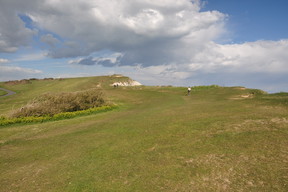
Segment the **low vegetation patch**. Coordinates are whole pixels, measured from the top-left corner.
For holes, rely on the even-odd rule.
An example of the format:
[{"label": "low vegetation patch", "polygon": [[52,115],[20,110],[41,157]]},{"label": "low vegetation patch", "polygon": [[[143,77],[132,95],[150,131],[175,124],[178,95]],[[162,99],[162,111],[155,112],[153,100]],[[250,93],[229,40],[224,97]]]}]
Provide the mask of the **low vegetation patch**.
[{"label": "low vegetation patch", "polygon": [[117,106],[110,104],[108,104],[103,97],[103,93],[96,89],[90,89],[90,90],[75,92],[67,92],[55,94],[49,93],[44,94],[30,102],[26,105],[21,108],[16,110],[12,113],[10,117],[0,116],[0,126],[3,126],[17,123],[21,123],[42,122],[53,120],[57,120],[71,118],[81,115],[86,115],[90,114],[114,109]]},{"label": "low vegetation patch", "polygon": [[103,112],[109,111],[118,108],[116,107],[118,106],[114,105],[107,106],[104,106],[92,108],[85,110],[70,112],[64,112],[53,115],[37,116],[32,116],[13,118],[9,118],[2,116],[0,116],[0,126],[5,126],[13,124],[30,123],[44,122],[51,121],[67,119],[70,119],[79,116],[88,115]]},{"label": "low vegetation patch", "polygon": [[8,93],[2,90],[0,90],[0,96],[6,95]]},{"label": "low vegetation patch", "polygon": [[209,89],[214,88],[218,88],[221,86],[215,85],[210,85],[206,86],[193,86],[192,89],[194,90],[198,90]]},{"label": "low vegetation patch", "polygon": [[32,116],[36,117],[45,116],[53,116],[53,115],[65,112],[73,112],[77,111],[86,110],[90,108],[100,107],[106,105],[102,92],[96,89],[91,89],[86,91],[76,92],[68,92],[56,94],[48,93],[44,94],[30,102],[23,107],[13,112],[12,117],[16,118],[21,117],[27,117]]},{"label": "low vegetation patch", "polygon": [[20,80],[8,81],[4,83],[8,85],[12,85],[27,84],[31,84],[31,81],[27,79],[22,79],[24,80]]},{"label": "low vegetation patch", "polygon": [[264,95],[261,97],[262,101],[264,101],[267,103],[265,104],[275,105],[273,106],[280,105],[286,105],[287,107],[288,103],[288,93],[286,92],[280,92],[282,93],[268,94]]}]

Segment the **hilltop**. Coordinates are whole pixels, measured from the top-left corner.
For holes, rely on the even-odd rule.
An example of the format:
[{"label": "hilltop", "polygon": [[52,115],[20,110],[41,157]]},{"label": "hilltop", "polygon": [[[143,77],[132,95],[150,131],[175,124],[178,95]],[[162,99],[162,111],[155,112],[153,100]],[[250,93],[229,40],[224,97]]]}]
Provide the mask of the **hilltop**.
[{"label": "hilltop", "polygon": [[146,191],[287,191],[288,165],[288,93],[268,94],[260,90],[240,87],[202,86],[192,87],[191,96],[186,96],[186,87],[156,86],[141,86],[113,87],[113,83],[131,81],[129,77],[103,76],[81,78],[34,80],[24,83],[12,84],[0,83],[0,87],[16,92],[16,94],[6,97],[0,98],[0,115],[7,114],[25,104],[32,99],[44,93],[76,92],[92,89],[98,89],[102,91],[106,99],[118,105],[116,110],[82,116],[71,119],[38,123],[9,125],[0,128],[0,166],[1,176],[0,183],[2,191]]},{"label": "hilltop", "polygon": [[117,84],[121,86],[137,86],[141,85],[141,84],[127,77],[120,75],[114,75],[110,76],[101,76],[91,77],[69,78],[63,78],[55,79],[51,78],[39,79],[28,79],[12,81],[4,82],[0,82],[0,87],[13,91],[18,94],[13,97],[8,97],[2,98],[3,103],[0,103],[0,115],[6,114],[17,108],[21,107],[31,100],[45,93],[75,92],[80,91],[91,89],[96,89],[103,90],[112,88],[113,84]]}]

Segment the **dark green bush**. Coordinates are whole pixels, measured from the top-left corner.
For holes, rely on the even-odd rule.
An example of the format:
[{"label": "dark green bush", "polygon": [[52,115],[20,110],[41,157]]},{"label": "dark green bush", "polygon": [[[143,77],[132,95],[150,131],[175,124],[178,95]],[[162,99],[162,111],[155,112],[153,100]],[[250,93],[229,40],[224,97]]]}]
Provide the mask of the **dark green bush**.
[{"label": "dark green bush", "polygon": [[16,110],[12,115],[12,117],[21,117],[36,116],[36,117],[48,115],[52,116],[59,113],[85,110],[91,108],[99,107],[105,105],[105,100],[104,100],[102,92],[96,89],[91,89],[86,91],[76,92],[70,92],[54,94],[50,93],[47,93],[35,99],[20,109]]},{"label": "dark green bush", "polygon": [[250,89],[249,93],[255,96],[263,95],[267,94],[265,91],[257,89]]}]

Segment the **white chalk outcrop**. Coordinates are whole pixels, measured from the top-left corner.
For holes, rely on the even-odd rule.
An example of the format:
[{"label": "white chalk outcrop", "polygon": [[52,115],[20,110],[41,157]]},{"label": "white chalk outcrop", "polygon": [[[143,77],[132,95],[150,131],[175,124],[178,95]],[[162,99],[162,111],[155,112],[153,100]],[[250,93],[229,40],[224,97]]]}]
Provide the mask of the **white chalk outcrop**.
[{"label": "white chalk outcrop", "polygon": [[141,86],[142,84],[136,81],[132,80],[127,80],[129,81],[121,82],[115,82],[112,84],[110,85],[113,86]]}]

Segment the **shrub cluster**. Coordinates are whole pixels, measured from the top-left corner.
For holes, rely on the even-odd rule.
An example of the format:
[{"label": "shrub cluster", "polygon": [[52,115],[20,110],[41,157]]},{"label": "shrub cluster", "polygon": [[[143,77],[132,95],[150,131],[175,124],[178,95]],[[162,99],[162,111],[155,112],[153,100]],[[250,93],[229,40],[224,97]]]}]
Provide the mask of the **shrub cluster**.
[{"label": "shrub cluster", "polygon": [[86,91],[76,92],[61,93],[55,94],[47,93],[34,100],[26,105],[20,109],[16,110],[12,115],[12,117],[28,117],[32,116],[36,117],[47,116],[53,116],[53,115],[65,112],[70,112],[79,111],[102,106],[106,104],[102,92],[96,89],[91,89]]},{"label": "shrub cluster", "polygon": [[262,90],[256,89],[250,89],[249,93],[255,96],[262,95],[264,95],[268,93]]},{"label": "shrub cluster", "polygon": [[195,90],[202,90],[209,89],[218,88],[221,86],[215,85],[208,85],[206,86],[193,86],[192,89]]},{"label": "shrub cluster", "polygon": [[31,84],[31,81],[27,79],[23,79],[21,80],[8,81],[4,83],[6,84],[11,85],[28,84]]}]

